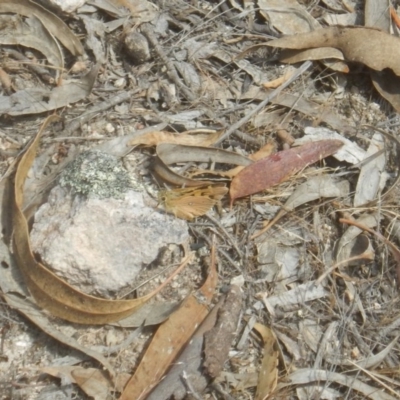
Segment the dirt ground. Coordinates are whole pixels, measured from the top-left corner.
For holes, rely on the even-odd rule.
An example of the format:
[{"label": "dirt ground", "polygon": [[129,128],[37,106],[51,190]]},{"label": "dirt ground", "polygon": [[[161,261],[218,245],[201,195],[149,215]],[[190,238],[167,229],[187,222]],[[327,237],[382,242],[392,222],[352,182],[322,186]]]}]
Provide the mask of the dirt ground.
[{"label": "dirt ground", "polygon": [[[390,59],[397,60],[397,48],[378,54],[366,30],[356,34],[364,40],[349,50],[344,44],[332,45],[344,55],[295,56],[292,45],[264,45],[273,39],[340,26],[334,35],[353,43],[346,25],[366,29],[371,16],[386,15],[396,40],[400,29],[395,24],[396,2],[383,12],[368,10],[380,2],[303,0],[296,1],[182,0],[161,1],[95,0],[69,13],[42,0],[40,12],[23,2],[0,2],[1,29],[0,70],[0,168],[4,182],[14,183],[17,158],[50,115],[56,114],[61,118],[44,130],[25,196],[43,202],[65,167],[77,154],[93,148],[116,155],[155,202],[155,207],[183,216],[195,211],[181,198],[167,197],[173,183],[155,179],[154,165],[159,156],[160,135],[175,134],[179,146],[184,136],[214,135],[211,144],[194,143],[203,150],[211,145],[249,158],[260,150],[271,153],[288,149],[305,137],[312,141],[336,138],[343,141],[348,153],[341,159],[330,156],[292,171],[267,189],[231,201],[228,194],[216,199],[207,193],[210,211],[188,221],[190,240],[185,250],[177,245],[164,250],[136,281],[127,299],[143,296],[163,283],[190,252],[191,262],[135,317],[127,323],[80,324],[60,319],[35,305],[15,260],[12,231],[15,227],[15,204],[3,194],[0,326],[0,399],[146,399],[125,393],[123,389],[142,361],[159,326],[192,293],[200,306],[207,303],[207,313],[220,299],[229,298],[221,314],[226,318],[213,333],[217,339],[213,351],[204,346],[193,357],[201,364],[188,370],[197,379],[179,375],[182,394],[163,392],[149,399],[395,399],[400,397],[400,305],[398,288],[400,284],[399,166],[399,76]],[[192,159],[172,171],[193,179],[216,179],[217,184],[229,186],[233,177],[226,174],[234,167]],[[212,275],[213,264],[218,272],[210,301],[199,299],[199,290]],[[215,351],[215,374],[202,362]],[[155,136],[138,146],[131,141],[151,131]],[[152,368],[141,380],[151,386]],[[378,72],[373,63],[378,56],[383,65]],[[193,327],[201,324],[193,307]],[[378,84],[389,73],[389,86]],[[219,171],[213,175],[196,173],[212,169]],[[39,33],[38,20],[48,29]],[[178,327],[172,327],[172,335],[178,337]],[[187,191],[189,197],[200,193]]]}]

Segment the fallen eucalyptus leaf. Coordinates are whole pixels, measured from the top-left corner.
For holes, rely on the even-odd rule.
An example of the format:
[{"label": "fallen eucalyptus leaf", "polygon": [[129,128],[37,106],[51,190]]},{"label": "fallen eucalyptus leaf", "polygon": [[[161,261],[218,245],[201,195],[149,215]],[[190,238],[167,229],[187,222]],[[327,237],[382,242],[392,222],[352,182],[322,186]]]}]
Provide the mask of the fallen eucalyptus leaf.
[{"label": "fallen eucalyptus leaf", "polygon": [[38,18],[50,33],[55,37],[70,51],[73,56],[84,55],[84,49],[78,38],[74,35],[67,25],[59,18],[57,16],[38,4],[28,0],[2,0],[0,3],[0,13],[14,13],[23,15],[30,18],[33,15]]},{"label": "fallen eucalyptus leaf", "polygon": [[298,34],[284,37],[270,41],[266,45],[266,46],[294,49],[301,49],[325,47],[332,47],[340,50],[343,54],[346,61],[361,63],[376,71],[381,71],[389,67],[398,76],[400,76],[400,39],[387,33],[377,29],[367,27],[347,26],[349,27],[333,26],[306,33]]},{"label": "fallen eucalyptus leaf", "polygon": [[309,179],[305,182],[298,186],[274,218],[263,229],[252,236],[252,238],[256,238],[267,231],[289,212],[293,211],[296,208],[306,203],[322,198],[343,198],[349,195],[350,189],[349,181],[341,180],[340,181],[329,175],[324,175],[322,176],[316,176]]},{"label": "fallen eucalyptus leaf", "polygon": [[385,144],[382,135],[378,133],[375,133],[372,138],[365,157],[368,158],[379,152],[382,153],[368,162],[362,165],[358,179],[353,202],[354,207],[359,207],[367,204],[377,198],[378,193],[384,189],[388,176],[385,170],[386,162],[386,157],[384,152],[381,152],[385,148]]},{"label": "fallen eucalyptus leaf", "polygon": [[118,389],[114,387],[114,385],[99,369],[93,368],[86,368],[79,366],[68,366],[62,365],[60,366],[53,366],[45,367],[41,369],[42,372],[63,380],[64,380],[68,377],[69,381],[76,384],[89,396],[96,400],[106,400],[113,390]]},{"label": "fallen eucalyptus leaf", "polygon": [[192,255],[187,255],[178,269],[161,285],[154,291],[140,298],[131,300],[108,300],[84,294],[68,284],[36,260],[32,252],[29,235],[28,223],[22,210],[24,181],[35,157],[41,135],[48,124],[57,118],[53,116],[46,119],[40,130],[21,158],[17,167],[15,178],[15,189],[12,207],[14,232],[13,239],[13,251],[17,264],[23,275],[29,290],[39,306],[48,310],[54,315],[72,322],[91,324],[102,324],[118,320],[127,317],[158,292],[190,261]]},{"label": "fallen eucalyptus leaf", "polygon": [[210,146],[216,142],[223,133],[223,131],[220,131],[201,129],[184,132],[178,134],[164,131],[156,131],[147,133],[139,136],[130,141],[127,145],[130,146],[138,145],[153,146],[157,146],[158,144],[165,143],[193,146]]},{"label": "fallen eucalyptus leaf", "polygon": [[317,20],[310,15],[305,6],[301,5],[297,0],[257,0],[258,6],[260,9],[260,14],[264,16],[270,25],[283,34],[296,34],[316,29],[321,26]]},{"label": "fallen eucalyptus leaf", "polygon": [[278,184],[287,179],[297,172],[303,169],[307,166],[320,160],[336,152],[343,144],[340,140],[323,140],[309,143],[299,147],[281,151],[258,161],[247,167],[234,177],[231,184],[230,190],[231,204],[238,198],[254,194]]},{"label": "fallen eucalyptus leaf", "polygon": [[303,369],[298,369],[287,376],[286,381],[288,382],[283,382],[278,385],[278,390],[291,385],[306,385],[315,382],[322,382],[326,381],[333,382],[339,385],[345,386],[360,393],[367,398],[374,400],[394,400],[397,398],[386,393],[382,390],[380,388],[369,385],[356,378],[352,375],[347,375],[330,371],[320,370],[308,368]]},{"label": "fallen eucalyptus leaf", "polygon": [[344,145],[335,153],[333,155],[334,158],[340,161],[344,161],[351,164],[357,164],[364,160],[366,156],[366,151],[353,141],[350,140],[345,137],[337,132],[327,128],[319,127],[306,127],[304,131],[305,135],[302,137],[295,140],[294,145],[301,145],[321,140],[340,140]]},{"label": "fallen eucalyptus leaf", "polygon": [[257,323],[253,327],[261,336],[264,343],[263,358],[258,381],[255,400],[262,400],[267,399],[276,388],[278,380],[278,361],[279,354],[277,347],[276,339],[271,329],[264,325]]},{"label": "fallen eucalyptus leaf", "polygon": [[[124,400],[152,398],[147,396],[152,389],[156,386],[172,363],[190,339],[197,328],[207,316],[208,312],[208,308],[214,294],[218,278],[216,270],[215,250],[215,246],[212,247],[211,260],[209,274],[203,286],[199,289],[197,294],[191,294],[185,299],[178,310],[171,315],[169,319],[160,326],[155,334],[138,367],[126,386],[119,400]],[[162,399],[163,397],[158,396],[153,399]],[[200,296],[201,301],[197,300]]]},{"label": "fallen eucalyptus leaf", "polygon": [[164,181],[168,183],[183,187],[189,187],[210,185],[215,182],[211,180],[197,180],[184,177],[171,170],[168,166],[175,163],[196,161],[201,162],[212,162],[247,166],[254,162],[248,158],[235,153],[215,148],[196,146],[188,146],[166,143],[162,143],[156,146],[157,157],[155,159],[152,168],[156,175]]},{"label": "fallen eucalyptus leaf", "polygon": [[[220,340],[229,342],[226,351],[229,351],[232,339],[230,329],[236,330],[236,322],[227,320],[227,328],[228,338],[224,339],[224,333],[225,327],[220,325],[221,330],[217,328],[219,322],[225,325],[218,316],[223,312],[223,306],[229,306],[230,301],[224,296],[212,309],[208,314],[187,344],[185,348],[165,377],[146,399],[149,400],[165,400],[171,398],[172,395],[175,400],[180,400],[186,398],[187,392],[187,385],[185,385],[185,381],[191,385],[192,389],[197,393],[202,393],[212,379],[206,375],[202,367],[203,353],[203,348],[207,348],[207,336],[220,333]],[[234,303],[233,315],[240,311],[241,307],[241,293],[239,287],[232,285],[228,295]],[[218,345],[221,342],[217,339],[214,343],[218,347],[210,350],[220,352],[224,346],[220,349]],[[204,358],[208,358],[206,354],[207,350],[204,350]],[[226,362],[224,357],[222,361],[222,363]]]}]

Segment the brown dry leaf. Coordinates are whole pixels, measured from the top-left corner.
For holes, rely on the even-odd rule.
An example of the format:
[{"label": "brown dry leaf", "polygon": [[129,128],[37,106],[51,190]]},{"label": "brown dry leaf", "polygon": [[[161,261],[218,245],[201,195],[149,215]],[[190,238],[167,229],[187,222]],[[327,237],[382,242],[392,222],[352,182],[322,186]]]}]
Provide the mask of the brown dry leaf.
[{"label": "brown dry leaf", "polygon": [[158,383],[177,356],[192,336],[196,329],[206,317],[208,313],[208,307],[214,294],[218,278],[216,270],[215,255],[215,245],[212,249],[210,268],[209,274],[206,281],[203,286],[199,289],[197,294],[192,294],[186,298],[179,309],[165,322],[159,327],[139,366],[125,388],[119,400],[140,400],[145,399],[147,395]]},{"label": "brown dry leaf", "polygon": [[52,366],[43,368],[42,367],[41,371],[54,377],[63,379],[68,378],[69,382],[75,383],[89,396],[97,400],[106,400],[113,390],[118,389],[114,387],[113,383],[108,379],[104,375],[99,369],[93,368],[85,368],[78,366]]},{"label": "brown dry leaf", "polygon": [[252,160],[236,153],[215,148],[211,148],[199,146],[186,146],[177,144],[165,143],[160,143],[156,148],[157,155],[152,166],[154,173],[163,181],[181,187],[190,187],[212,185],[214,182],[210,180],[199,180],[187,178],[171,170],[167,165],[184,162],[212,162],[247,166],[252,164]]},{"label": "brown dry leaf", "polygon": [[[267,143],[255,153],[249,155],[249,159],[253,161],[257,161],[261,159],[269,156],[275,151],[276,147],[274,143]],[[239,166],[225,172],[222,172],[223,176],[229,177],[232,178],[245,168],[244,166]]]},{"label": "brown dry leaf", "polygon": [[[185,399],[188,391],[187,387],[190,383],[191,390],[199,394],[203,392],[211,380],[210,376],[205,376],[202,364],[203,360],[203,341],[205,344],[204,357],[211,367],[222,368],[226,360],[237,325],[237,320],[240,314],[241,306],[241,292],[238,286],[232,285],[227,295],[222,297],[209,313],[195,333],[177,360],[176,360],[166,376],[147,398],[147,400],[165,400],[172,397],[176,400]],[[213,375],[209,369],[208,374]],[[216,373],[217,369],[212,369]]]},{"label": "brown dry leaf", "polygon": [[262,337],[264,344],[264,352],[257,388],[255,400],[262,400],[267,399],[277,386],[278,376],[278,362],[279,352],[276,348],[276,339],[270,328],[257,322],[254,326],[254,328]]},{"label": "brown dry leaf", "polygon": [[[30,295],[27,290],[26,285],[11,253],[8,245],[12,228],[12,222],[7,220],[11,215],[9,204],[12,190],[7,172],[0,181],[1,215],[1,230],[3,233],[3,239],[0,243],[0,255],[3,267],[0,270],[0,286],[3,298],[11,308],[17,311],[34,324],[42,331],[59,342],[76,350],[96,360],[107,369],[111,376],[115,376],[113,369],[107,358],[98,352],[81,345],[74,337],[65,334],[58,330],[55,326],[53,317],[39,309]],[[14,170],[16,161],[13,161],[13,167],[9,170]]]},{"label": "brown dry leaf", "polygon": [[268,46],[295,49],[302,49],[324,47],[332,47],[340,50],[343,54],[346,61],[361,63],[376,71],[381,71],[387,68],[391,69],[396,75],[400,76],[400,39],[387,33],[377,29],[366,27],[352,27],[332,26],[307,33],[288,36],[270,41],[266,44]]},{"label": "brown dry leaf", "polygon": [[349,73],[349,67],[343,62],[337,60],[343,60],[343,55],[341,51],[337,49],[329,47],[323,47],[325,48],[320,48],[301,50],[295,50],[289,49],[283,50],[279,56],[279,60],[285,63],[293,64],[309,60],[323,60],[325,65],[329,63],[328,67],[336,71],[344,73]]},{"label": "brown dry leaf", "polygon": [[[371,71],[371,79],[375,88],[381,96],[389,102],[397,112],[400,112],[400,77],[396,75],[390,70],[386,70],[379,72],[375,71]],[[384,1],[375,1],[367,0],[365,4],[365,13],[364,20],[366,26],[377,28],[390,34],[391,26],[391,8],[389,3]],[[397,15],[395,11],[393,15]]]},{"label": "brown dry leaf", "polygon": [[149,146],[155,146],[161,143],[168,143],[192,146],[210,146],[216,142],[223,133],[223,131],[219,131],[204,129],[197,129],[199,130],[188,131],[177,134],[164,131],[160,131],[150,132],[137,137],[128,143],[128,146],[142,145]]},{"label": "brown dry leaf", "polygon": [[28,223],[22,210],[23,198],[23,189],[26,177],[35,157],[41,134],[49,123],[57,118],[53,116],[47,119],[21,159],[17,167],[15,178],[15,189],[12,207],[14,232],[13,237],[13,250],[15,258],[30,291],[39,306],[48,310],[54,315],[72,322],[91,324],[102,324],[118,320],[127,317],[163,288],[191,259],[191,255],[186,256],[181,265],[161,286],[151,293],[138,299],[128,300],[107,300],[85,294],[69,285],[35,259],[31,249],[29,234]]},{"label": "brown dry leaf", "polygon": [[27,17],[36,16],[51,34],[55,37],[70,51],[73,56],[84,55],[84,49],[78,38],[72,32],[64,22],[54,14],[38,4],[32,2],[28,0],[0,0],[0,13],[14,13],[23,15]]},{"label": "brown dry leaf", "polygon": [[213,206],[217,204],[228,191],[228,188],[223,184],[210,186],[167,190],[160,191],[159,198],[164,205],[166,211],[173,214],[178,218],[190,220],[203,215],[207,213]]},{"label": "brown dry leaf", "polygon": [[307,166],[320,160],[336,152],[343,144],[340,140],[323,140],[309,143],[302,146],[278,152],[266,158],[262,159],[247,167],[234,177],[231,184],[230,190],[231,204],[235,199],[257,193],[281,182],[289,178],[294,174]]}]

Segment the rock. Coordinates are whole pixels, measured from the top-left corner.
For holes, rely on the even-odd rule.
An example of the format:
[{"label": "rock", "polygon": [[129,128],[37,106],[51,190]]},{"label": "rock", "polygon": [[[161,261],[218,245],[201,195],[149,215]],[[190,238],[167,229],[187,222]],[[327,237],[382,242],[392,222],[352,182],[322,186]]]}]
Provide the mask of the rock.
[{"label": "rock", "polygon": [[133,62],[135,65],[139,65],[151,59],[151,55],[149,45],[147,39],[141,34],[135,31],[134,27],[127,33],[124,39],[125,53]]},{"label": "rock", "polygon": [[[86,293],[108,298],[113,297],[122,290],[131,287],[136,277],[144,267],[156,259],[160,251],[170,243],[183,244],[189,239],[187,223],[170,215],[160,212],[149,204],[152,200],[146,192],[129,190],[114,197],[105,198],[94,194],[90,189],[87,196],[77,193],[73,183],[67,187],[55,186],[49,194],[48,201],[39,208],[35,215],[35,220],[30,234],[33,251],[40,255],[42,262],[59,276],[78,289]],[[101,194],[104,195],[104,185],[97,182],[96,189],[102,187]],[[105,174],[107,182],[116,182]],[[68,167],[77,170],[77,165]],[[60,180],[65,183],[65,175]],[[75,176],[78,182],[79,177]]]}]

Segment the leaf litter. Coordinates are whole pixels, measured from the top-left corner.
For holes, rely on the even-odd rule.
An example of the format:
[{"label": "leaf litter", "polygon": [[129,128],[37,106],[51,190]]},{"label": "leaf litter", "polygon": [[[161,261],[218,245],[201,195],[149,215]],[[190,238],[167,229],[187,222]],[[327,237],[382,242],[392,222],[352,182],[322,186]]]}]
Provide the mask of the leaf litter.
[{"label": "leaf litter", "polygon": [[[271,398],[344,397],[395,398],[398,385],[398,313],[399,251],[392,230],[398,218],[398,118],[390,109],[398,110],[398,39],[389,23],[399,11],[392,7],[380,10],[381,22],[374,18],[378,1],[366,1],[364,22],[359,5],[335,1],[306,2],[290,1],[215,2],[206,0],[194,4],[176,0],[169,6],[156,1],[93,1],[68,14],[49,6],[47,2],[0,2],[0,13],[17,17],[14,28],[8,27],[7,49],[2,50],[0,108],[3,117],[0,132],[1,169],[5,175],[7,167],[30,175],[25,155],[19,156],[19,168],[12,161],[36,133],[48,113],[56,110],[63,119],[45,131],[38,149],[41,165],[27,183],[42,191],[35,201],[26,199],[33,209],[70,156],[97,148],[122,158],[127,167],[137,166],[148,192],[178,217],[190,219],[192,262],[138,314],[106,326],[111,317],[73,317],[68,310],[89,299],[68,287],[75,300],[59,297],[67,287],[55,276],[48,281],[49,273],[29,252],[30,209],[22,225],[20,202],[13,204],[14,226],[9,224],[10,204],[3,202],[3,238],[14,242],[14,256],[3,242],[1,280],[4,315],[9,315],[10,322],[3,318],[4,361],[0,367],[5,393],[39,399],[46,394],[34,381],[39,369],[61,378],[61,390],[68,381],[80,398],[91,396],[99,399],[130,398],[132,386],[139,391],[156,386],[165,374],[164,382],[178,381],[182,398],[188,394],[197,397]],[[240,280],[244,303],[237,327],[224,336],[222,356],[207,362],[209,375],[201,368],[205,337],[200,321],[214,318],[207,308],[223,297],[223,285],[229,285],[234,277]],[[31,336],[37,329],[54,338],[62,347],[44,341],[40,349],[18,352],[17,338],[30,345],[20,330],[28,318],[39,328],[26,328]],[[159,356],[168,349],[166,342],[179,332],[174,317],[188,329],[154,376],[141,372],[158,366]],[[78,365],[55,368],[50,360],[70,353],[71,349],[79,350]],[[218,279],[203,294],[206,267],[218,265]],[[24,375],[34,389],[14,388],[20,365],[29,366]],[[295,155],[275,167],[283,174],[277,179],[268,163],[284,152]],[[320,154],[316,141],[341,142],[341,149]],[[297,163],[296,145],[314,147],[314,155]],[[148,294],[171,275],[150,279]],[[189,358],[195,369],[168,370],[174,363],[188,365]],[[17,197],[23,194],[21,172],[16,173]],[[334,22],[355,20],[358,26],[334,26]],[[125,301],[139,302],[146,291],[138,287],[136,297]],[[17,36],[27,29],[36,29],[36,37]],[[304,63],[291,71],[283,69],[284,63]],[[18,280],[13,257],[23,261]],[[141,39],[136,47],[129,47],[129,35]],[[41,360],[39,367],[31,363],[32,353]],[[250,330],[256,325],[264,343]],[[265,168],[258,182],[254,170]],[[94,360],[109,372],[104,376]],[[229,206],[228,187],[235,202]],[[189,302],[189,312],[178,318]],[[81,326],[61,319],[88,323]],[[30,198],[32,190],[28,187],[23,192]],[[168,398],[161,385],[157,392]],[[4,174],[2,185],[10,184]],[[177,305],[174,291],[181,295]]]}]

